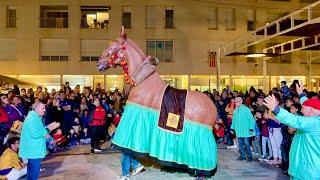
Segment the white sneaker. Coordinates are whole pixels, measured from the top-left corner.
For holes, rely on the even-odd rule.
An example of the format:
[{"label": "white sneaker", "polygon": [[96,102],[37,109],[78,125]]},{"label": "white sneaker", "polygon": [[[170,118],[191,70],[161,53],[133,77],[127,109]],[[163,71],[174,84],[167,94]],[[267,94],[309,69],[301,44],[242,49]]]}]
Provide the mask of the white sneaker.
[{"label": "white sneaker", "polygon": [[103,151],[100,149],[94,149],[95,154],[96,153],[99,153]]},{"label": "white sneaker", "polygon": [[130,180],[130,177],[128,176],[117,176],[117,180]]},{"label": "white sneaker", "polygon": [[142,165],[139,166],[135,169],[132,171],[131,176],[133,176],[139,173],[144,170],[144,166]]},{"label": "white sneaker", "polygon": [[233,145],[231,146],[227,146],[227,149],[235,149],[239,147],[237,145]]}]

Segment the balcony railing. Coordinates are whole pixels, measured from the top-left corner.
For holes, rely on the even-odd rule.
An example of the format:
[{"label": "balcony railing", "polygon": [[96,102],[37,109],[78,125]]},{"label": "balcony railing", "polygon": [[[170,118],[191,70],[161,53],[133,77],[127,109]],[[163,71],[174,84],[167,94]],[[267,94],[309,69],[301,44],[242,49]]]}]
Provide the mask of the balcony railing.
[{"label": "balcony railing", "polygon": [[105,20],[100,22],[99,21],[95,22],[91,21],[93,22],[88,22],[86,18],[82,18],[81,21],[81,28],[96,29],[105,29],[107,28],[109,24],[109,20]]},{"label": "balcony railing", "polygon": [[41,18],[40,21],[40,28],[68,28],[68,18]]}]

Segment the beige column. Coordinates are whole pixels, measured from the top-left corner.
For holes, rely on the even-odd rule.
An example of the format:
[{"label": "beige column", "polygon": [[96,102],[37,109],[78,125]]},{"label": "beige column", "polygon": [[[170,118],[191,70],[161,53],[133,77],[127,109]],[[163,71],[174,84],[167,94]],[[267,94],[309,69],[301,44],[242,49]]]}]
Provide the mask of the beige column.
[{"label": "beige column", "polygon": [[[264,57],[262,58],[262,62],[263,66],[262,64],[263,70],[263,90],[266,94],[269,90],[268,88],[267,75],[267,60],[271,58],[269,57]],[[263,53],[267,53],[267,52],[264,48]],[[271,81],[270,78],[269,80]]]},{"label": "beige column", "polygon": [[307,61],[308,67],[307,82],[307,87],[309,91],[311,88],[311,71],[312,73],[311,65],[311,61],[312,61],[311,57],[311,53],[309,52],[307,52]]},{"label": "beige column", "polygon": [[232,91],[233,89],[233,82],[232,75],[229,75],[229,86]]},{"label": "beige column", "polygon": [[106,92],[107,88],[106,90],[107,87],[107,82],[106,75],[104,75],[104,88]]},{"label": "beige column", "polygon": [[60,84],[59,85],[61,89],[61,84],[63,84],[63,75],[60,75],[60,79],[59,80]]},{"label": "beige column", "polygon": [[217,73],[216,71],[217,83],[217,90],[219,93],[221,89],[220,84],[221,69],[221,65],[220,52],[221,49],[219,48],[217,52],[216,59],[217,67],[216,65],[216,69]]},{"label": "beige column", "polygon": [[190,90],[191,85],[190,80],[190,75],[187,75],[187,90]]}]

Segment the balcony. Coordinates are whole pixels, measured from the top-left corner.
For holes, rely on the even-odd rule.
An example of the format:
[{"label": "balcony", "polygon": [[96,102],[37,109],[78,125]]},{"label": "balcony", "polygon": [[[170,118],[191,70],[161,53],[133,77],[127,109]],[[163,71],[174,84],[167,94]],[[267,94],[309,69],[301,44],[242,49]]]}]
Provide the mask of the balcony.
[{"label": "balcony", "polygon": [[68,28],[68,18],[41,18],[40,21],[40,28]]},{"label": "balcony", "polygon": [[82,18],[81,21],[81,28],[88,29],[107,29],[109,25],[109,20],[98,21],[96,20],[90,20],[87,18]]}]

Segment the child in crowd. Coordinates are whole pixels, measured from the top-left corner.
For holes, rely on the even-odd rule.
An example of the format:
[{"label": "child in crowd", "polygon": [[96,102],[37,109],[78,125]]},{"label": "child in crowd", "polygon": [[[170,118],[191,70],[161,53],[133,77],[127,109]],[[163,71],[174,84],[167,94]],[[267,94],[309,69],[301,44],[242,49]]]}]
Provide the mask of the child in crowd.
[{"label": "child in crowd", "polygon": [[108,140],[112,141],[113,137],[115,133],[116,127],[112,122],[108,128],[108,137],[109,135]]},{"label": "child in crowd", "polygon": [[[271,143],[269,137],[269,126],[267,120],[266,118],[265,120],[265,115],[267,112],[265,111],[263,115],[260,119],[259,121],[261,122],[261,127],[262,145],[262,157],[258,159],[262,161],[266,161],[272,159],[272,150]],[[268,146],[268,156],[267,153],[267,144]]]},{"label": "child in crowd", "polygon": [[258,156],[262,155],[261,154],[261,121],[263,113],[264,112],[258,111],[257,111],[255,115],[256,124],[255,125],[255,129],[256,135],[257,136],[253,137],[253,153],[254,153]]},{"label": "child in crowd", "polygon": [[[265,114],[266,116],[264,117],[268,117],[269,133],[269,137],[271,144],[273,157],[274,159],[268,161],[268,164],[278,165],[281,164],[282,160],[281,151],[281,145],[283,137],[281,131],[280,123],[274,116],[271,112],[269,112]],[[280,105],[280,95],[276,93],[274,93],[274,94],[276,101],[276,105]]]},{"label": "child in crowd", "polygon": [[81,145],[90,144],[91,143],[91,139],[89,133],[88,134],[88,130],[89,129],[85,128],[80,132],[80,143]]},{"label": "child in crowd", "polygon": [[[293,137],[296,130],[296,129],[290,127],[283,124],[281,124],[281,126],[283,138],[281,145],[282,164],[281,168],[283,173],[288,175],[289,161],[289,153]],[[301,105],[295,103],[290,106],[290,112],[293,114],[297,115],[300,109],[301,109]]]},{"label": "child in crowd", "polygon": [[121,118],[120,114],[116,111],[114,111],[114,114],[113,123],[115,126],[116,127],[117,127],[119,123]]},{"label": "child in crowd", "polygon": [[72,127],[69,131],[69,133],[67,137],[68,139],[69,144],[67,145],[71,146],[75,146],[79,145],[79,136]]},{"label": "child in crowd", "polygon": [[214,126],[214,131],[213,129],[215,137],[215,138],[218,144],[219,144],[224,141],[225,131],[225,127],[223,123],[222,119],[219,119],[215,125]]},{"label": "child in crowd", "polygon": [[62,131],[61,129],[57,129],[55,133],[53,135],[54,140],[55,140],[58,147],[64,147],[67,143],[67,139],[63,136]]},{"label": "child in crowd", "polygon": [[83,112],[80,118],[80,125],[82,129],[87,128],[89,127],[90,117],[89,111],[90,110],[86,109],[84,110],[83,111]]},{"label": "child in crowd", "polygon": [[292,99],[288,99],[286,101],[285,108],[287,111],[291,111],[290,110],[291,105],[293,105],[293,100]]}]

